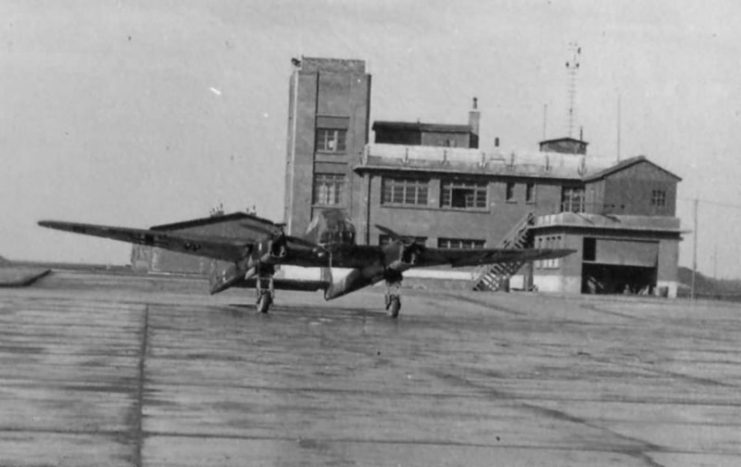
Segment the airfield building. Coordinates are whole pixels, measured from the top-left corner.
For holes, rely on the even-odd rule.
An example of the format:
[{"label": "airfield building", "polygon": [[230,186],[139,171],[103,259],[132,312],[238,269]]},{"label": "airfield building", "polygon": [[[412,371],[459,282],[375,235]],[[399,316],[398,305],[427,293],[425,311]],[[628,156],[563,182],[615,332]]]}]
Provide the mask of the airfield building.
[{"label": "airfield building", "polygon": [[[680,223],[675,211],[678,176],[640,155],[617,162],[588,154],[586,141],[569,137],[540,141],[538,151],[501,150],[497,139],[490,148],[480,148],[479,126],[481,115],[475,98],[466,122],[454,124],[390,121],[370,122],[371,79],[363,61],[304,57],[294,60],[290,79],[285,188],[285,219],[288,233],[301,236],[316,213],[329,208],[343,208],[355,220],[358,243],[379,244],[391,241],[373,226],[385,225],[430,247],[449,248],[504,247],[571,248],[577,253],[560,259],[467,270],[470,286],[480,290],[517,288],[570,293],[643,293],[676,296]],[[136,247],[131,257],[134,265],[147,271],[204,273],[214,266],[212,262],[175,253]],[[168,225],[157,228],[230,236],[243,236],[238,213]],[[435,277],[444,277],[449,269],[430,272]],[[376,138],[370,141],[371,128]]]},{"label": "airfield building", "polygon": [[[675,296],[677,285],[678,244],[681,239],[679,221],[675,216],[676,188],[680,178],[640,155],[617,163],[587,154],[587,142],[572,137],[540,141],[538,152],[502,151],[497,142],[490,150],[479,149],[479,125],[481,116],[475,98],[466,123],[458,124],[388,121],[377,121],[370,127],[370,79],[361,60],[305,58],[296,61],[290,81],[285,216],[290,234],[300,235],[314,214],[324,208],[343,208],[355,220],[360,243],[379,244],[390,240],[372,226],[385,224],[430,246],[444,248],[511,247],[573,248],[578,252],[566,258],[478,271],[475,287],[488,290],[507,287],[509,277],[516,274],[521,288],[580,293],[649,293]],[[375,132],[374,143],[369,141],[369,127]]]}]

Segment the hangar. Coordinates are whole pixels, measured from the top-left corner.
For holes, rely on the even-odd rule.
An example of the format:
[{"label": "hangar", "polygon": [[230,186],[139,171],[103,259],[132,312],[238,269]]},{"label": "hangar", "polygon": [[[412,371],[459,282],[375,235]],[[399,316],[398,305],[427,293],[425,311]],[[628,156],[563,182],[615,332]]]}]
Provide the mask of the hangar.
[{"label": "hangar", "polygon": [[[294,68],[289,81],[289,98],[284,217],[289,235],[302,235],[316,213],[329,208],[343,208],[355,220],[359,243],[372,244],[390,241],[373,224],[386,225],[429,246],[442,248],[509,247],[573,248],[578,252],[565,258],[526,264],[501,265],[470,271],[471,286],[478,290],[501,290],[509,287],[571,293],[636,293],[676,296],[678,245],[681,240],[680,221],[675,217],[676,191],[680,178],[641,155],[618,162],[586,154],[588,142],[570,137],[540,141],[537,151],[503,150],[497,138],[489,149],[480,149],[479,126],[481,115],[475,98],[466,123],[457,124],[370,120],[371,79],[363,61],[304,57],[292,60]],[[140,269],[151,271],[206,273],[213,265],[207,261],[172,253],[135,247],[131,262]],[[240,236],[244,234],[239,213],[162,226],[157,228]],[[369,140],[372,128],[376,140]]]},{"label": "hangar", "polygon": [[[217,268],[228,266],[224,262],[209,258],[170,251],[159,248],[133,244],[131,256],[132,269],[143,272],[183,274],[209,274]],[[255,224],[255,216],[240,212],[225,214],[220,210],[214,210],[209,217],[201,218],[151,227],[151,230],[183,233],[201,235],[212,235],[243,240],[248,240],[256,233],[244,227]]]}]

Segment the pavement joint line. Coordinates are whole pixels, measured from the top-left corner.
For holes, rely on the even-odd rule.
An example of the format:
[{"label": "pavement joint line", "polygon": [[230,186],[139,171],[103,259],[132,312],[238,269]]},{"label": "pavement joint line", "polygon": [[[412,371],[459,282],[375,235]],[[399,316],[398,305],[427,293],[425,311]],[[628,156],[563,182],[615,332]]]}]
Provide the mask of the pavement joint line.
[{"label": "pavement joint line", "polygon": [[[624,435],[614,431],[605,426],[594,424],[583,418],[575,416],[563,411],[542,406],[526,402],[521,402],[517,404],[524,409],[558,420],[585,426],[591,429],[608,433],[617,439],[635,446],[614,450],[609,449],[605,451],[621,453],[643,461],[652,467],[664,467],[656,462],[646,453],[651,452],[664,452],[665,448],[650,442]],[[456,382],[460,384],[473,387],[497,397],[506,398],[514,395],[505,391],[498,390],[484,385],[476,384],[465,378],[450,374],[446,374],[441,372],[432,372],[433,375],[443,379]]]},{"label": "pavement joint line", "polygon": [[618,312],[605,309],[597,306],[591,303],[580,304],[580,308],[585,310],[607,315],[620,317],[633,320],[645,320],[654,321],[644,316],[638,316],[630,315]]},{"label": "pavement joint line", "polygon": [[137,467],[142,467],[142,457],[144,433],[143,426],[144,383],[145,381],[146,359],[148,348],[149,324],[149,306],[145,305],[143,311],[143,321],[141,329],[141,338],[138,369],[138,382],[133,410],[134,410],[134,421],[133,425],[135,445],[134,465]]},{"label": "pavement joint line", "polygon": [[[741,407],[741,400],[736,402],[681,400],[650,398],[633,399],[622,397],[604,397],[598,398],[541,396],[535,395],[519,396],[509,394],[503,395],[502,400],[515,402],[522,401],[585,402],[600,402],[639,405],[652,405],[656,404],[713,407]],[[300,392],[332,393],[337,394],[388,395],[383,391],[354,390],[348,389],[306,387],[302,388],[277,387],[242,385],[228,385],[230,389],[299,393]],[[398,391],[393,394],[397,396],[418,398],[422,397],[444,399],[487,399],[491,397],[486,394],[482,394],[480,390],[476,390],[476,393],[463,395],[464,394],[402,392]],[[192,382],[188,386],[202,388],[206,387],[225,388],[220,385],[196,383]],[[176,384],[159,382],[155,386],[164,387],[177,386]],[[723,426],[738,426],[735,424],[719,424]]]},{"label": "pavement joint line", "polygon": [[[281,441],[298,442],[311,440],[329,443],[348,443],[394,445],[446,446],[523,449],[563,451],[572,451],[576,449],[586,452],[610,452],[631,455],[629,451],[617,451],[607,448],[541,445],[510,443],[505,440],[501,440],[494,443],[470,443],[446,440],[424,439],[411,440],[389,439],[348,438],[324,438],[284,436],[219,434],[207,433],[182,433],[167,431],[142,431],[143,437],[150,438],[216,439],[254,441]],[[0,433],[39,433],[55,435],[117,437],[130,435],[129,429],[117,430],[103,430],[99,429],[83,430],[71,430],[48,428],[0,428]],[[684,454],[704,454],[701,450],[655,447],[658,449],[645,451],[654,452]],[[715,451],[718,455],[737,456],[740,452],[725,450]]]},{"label": "pavement joint line", "polygon": [[734,388],[740,385],[725,382],[709,378],[695,376],[654,367],[652,364],[644,362],[637,363],[623,362],[612,362],[607,359],[591,356],[587,357],[593,361],[612,366],[617,366],[623,368],[635,368],[643,370],[653,374],[668,377],[672,379],[678,378],[706,386],[718,386]]},{"label": "pavement joint line", "polygon": [[[416,440],[352,438],[323,438],[283,436],[236,435],[228,434],[190,433],[164,432],[151,432],[146,432],[147,437],[213,439],[250,440],[260,441],[265,440],[297,442],[313,440],[328,443],[347,443],[370,444],[399,445],[440,446],[451,446],[493,448],[514,448],[561,451],[572,451],[578,447],[572,446],[561,446],[508,443],[504,441],[498,441],[494,443],[469,443],[446,440],[426,439],[420,439]],[[629,450],[617,451],[607,448],[583,447],[579,445],[578,450],[590,452],[611,452],[632,455]],[[689,450],[666,450],[659,448],[654,452],[668,452],[675,453],[696,454],[701,452]],[[734,452],[727,452],[726,454],[737,454]]]},{"label": "pavement joint line", "polygon": [[7,427],[5,428],[0,428],[0,433],[41,433],[65,435],[83,435],[87,436],[91,435],[108,437],[115,436],[125,436],[130,435],[130,429],[112,430],[99,429],[81,430],[70,430],[50,428],[18,427]]},{"label": "pavement joint line", "polygon": [[522,316],[526,314],[526,313],[522,311],[509,308],[503,307],[499,305],[482,300],[479,300],[454,294],[448,293],[444,293],[445,296],[470,303],[477,306],[491,310],[501,312],[509,315],[516,316]]}]

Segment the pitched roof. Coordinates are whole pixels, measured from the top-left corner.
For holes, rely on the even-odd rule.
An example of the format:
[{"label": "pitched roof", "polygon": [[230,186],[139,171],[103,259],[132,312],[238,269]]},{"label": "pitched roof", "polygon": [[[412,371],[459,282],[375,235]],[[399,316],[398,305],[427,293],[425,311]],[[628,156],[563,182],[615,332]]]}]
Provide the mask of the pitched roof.
[{"label": "pitched roof", "polygon": [[590,144],[587,142],[576,138],[570,137],[561,137],[559,138],[549,139],[540,141],[539,144],[542,145],[547,143],[564,142],[566,141],[571,142],[577,142],[586,145]]},{"label": "pitched roof", "polygon": [[645,162],[664,172],[678,181],[682,180],[680,177],[656,164],[645,157],[641,155],[642,156],[637,156],[627,159],[622,160],[616,164],[598,172],[590,176],[585,177],[583,181],[588,182],[598,180],[612,174],[623,170],[634,165]]},{"label": "pitched roof", "polygon": [[233,221],[237,220],[252,219],[256,220],[261,223],[272,224],[274,223],[272,221],[253,215],[242,212],[235,212],[230,214],[213,216],[177,222],[176,223],[164,224],[151,227],[151,230],[169,231],[195,227]]}]

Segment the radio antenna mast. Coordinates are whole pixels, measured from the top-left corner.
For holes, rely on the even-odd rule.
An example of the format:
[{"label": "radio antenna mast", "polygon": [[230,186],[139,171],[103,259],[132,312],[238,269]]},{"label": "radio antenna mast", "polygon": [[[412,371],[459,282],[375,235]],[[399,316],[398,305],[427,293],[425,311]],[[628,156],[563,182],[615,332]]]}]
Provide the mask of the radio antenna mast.
[{"label": "radio antenna mast", "polygon": [[569,49],[572,55],[571,59],[566,62],[566,66],[568,77],[568,96],[569,100],[568,119],[568,136],[572,138],[573,129],[574,125],[575,111],[576,79],[577,72],[580,67],[580,63],[581,47],[575,42],[569,42]]}]

